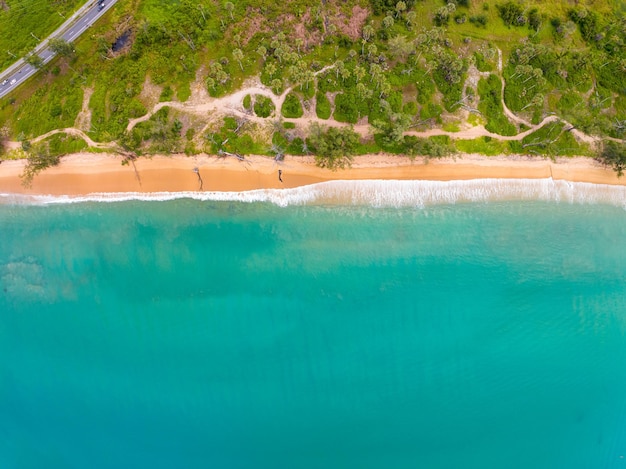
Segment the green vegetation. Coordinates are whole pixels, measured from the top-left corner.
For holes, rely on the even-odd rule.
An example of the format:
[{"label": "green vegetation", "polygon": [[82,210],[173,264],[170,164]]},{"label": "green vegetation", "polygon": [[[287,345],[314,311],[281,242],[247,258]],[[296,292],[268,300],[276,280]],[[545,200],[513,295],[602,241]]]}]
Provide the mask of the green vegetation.
[{"label": "green vegetation", "polygon": [[488,156],[496,156],[502,154],[507,154],[511,153],[510,148],[507,142],[493,139],[490,137],[481,137],[476,139],[468,140],[459,139],[454,141],[454,145],[459,152],[471,154],[473,153],[482,154]]},{"label": "green vegetation", "polygon": [[412,157],[414,156],[439,157],[446,157],[456,152],[449,136],[436,136],[428,138],[421,138],[413,136],[405,136],[402,148],[402,153]]},{"label": "green vegetation", "polygon": [[478,108],[487,122],[485,128],[494,133],[501,135],[515,135],[517,131],[516,127],[512,124],[504,114],[501,99],[502,85],[500,80],[495,74],[490,74],[487,79],[481,78],[478,84],[478,91],[480,98],[480,102]]},{"label": "green vegetation", "polygon": [[329,119],[331,115],[332,110],[331,109],[331,104],[326,95],[326,94],[320,91],[316,95],[316,113],[318,118],[323,119]]},{"label": "green vegetation", "polygon": [[[505,105],[522,118],[536,125],[551,113],[591,135],[626,138],[626,17],[614,0],[596,0],[592,8],[556,0],[547,3],[536,0],[512,1],[370,0],[321,3],[309,0],[242,2],[136,0],[118,3],[75,44],[52,40],[51,44],[59,56],[40,70],[39,75],[0,101],[0,126],[8,129],[8,140],[30,140],[51,130],[89,124],[88,135],[98,142],[116,142],[136,153],[209,151],[243,155],[251,152],[270,155],[324,153],[326,159],[340,140],[354,153],[384,151],[413,155],[440,156],[456,150],[489,154],[526,153],[550,156],[591,153],[587,147],[579,144],[561,121],[553,130],[545,126],[517,143],[481,138],[474,140],[408,137],[407,133],[435,127],[463,132],[465,120],[501,135],[513,135],[519,130],[506,116],[500,99],[503,85]],[[252,92],[244,97],[238,111],[254,112],[253,123],[229,122],[203,135],[199,132],[214,125],[199,113],[164,108],[128,132],[129,121],[150,112],[155,102],[186,101],[191,108],[201,102],[204,92],[219,99],[241,88],[245,80],[255,76],[276,95],[288,92],[279,114],[272,99]],[[17,6],[35,6],[35,0],[0,0],[0,45],[40,67],[36,56],[29,54],[36,42],[30,35],[37,17],[43,29],[50,28],[80,2],[73,0],[58,0],[25,17],[17,16]],[[277,117],[300,118],[314,103],[317,116],[347,124],[371,124],[376,138],[357,143],[338,130],[316,130],[316,135],[269,121]],[[89,120],[80,114],[86,92]],[[320,164],[333,167],[348,163],[320,160]],[[356,6],[369,10],[354,16]],[[490,76],[478,76],[472,65]],[[498,69],[500,50],[504,70]],[[482,116],[466,113],[478,108]],[[269,120],[264,127],[257,118]]]},{"label": "green vegetation", "polygon": [[245,96],[242,103],[244,108],[245,109],[249,111],[252,110],[251,100],[251,96],[249,94]]},{"label": "green vegetation", "polygon": [[255,114],[260,117],[269,117],[275,110],[273,102],[268,98],[264,96],[260,95],[256,95],[255,97],[254,110]]},{"label": "green vegetation", "polygon": [[521,142],[521,148],[523,153],[542,155],[553,157],[554,156],[592,155],[590,150],[585,146],[577,142],[570,132],[571,128],[560,122],[552,122],[543,126],[539,129],[523,138]]},{"label": "green vegetation", "polygon": [[332,169],[337,169],[349,166],[356,151],[359,141],[359,136],[351,128],[325,128],[316,124],[312,124],[310,131],[309,142],[316,155],[316,163],[321,167]]},{"label": "green vegetation", "polygon": [[21,177],[24,185],[28,187],[32,184],[33,178],[41,171],[45,169],[59,164],[61,156],[83,150],[88,147],[84,141],[64,134],[57,134],[32,146],[29,141],[24,141],[22,147],[26,151],[27,159],[27,164]]},{"label": "green vegetation", "polygon": [[352,123],[353,124],[358,121],[359,115],[358,97],[354,94],[350,93],[341,93],[335,96],[335,104],[334,119],[340,122]]},{"label": "green vegetation", "polygon": [[621,178],[626,167],[626,145],[611,141],[606,141],[604,144],[602,149],[597,156],[596,159],[602,163],[613,168]]},{"label": "green vegetation", "polygon": [[58,27],[79,7],[83,4],[83,0],[57,0],[49,2],[38,0],[1,0],[0,5],[0,52],[0,71],[4,69],[29,52],[42,40],[50,34]]},{"label": "green vegetation", "polygon": [[303,114],[303,110],[301,105],[300,100],[294,93],[289,93],[286,98],[281,108],[281,112],[284,118],[300,118]]},{"label": "green vegetation", "polygon": [[166,153],[182,151],[181,133],[183,126],[180,120],[170,117],[170,108],[163,107],[153,115],[150,119],[135,126],[129,136],[127,133],[122,142],[126,149],[139,153],[147,150],[148,153]]},{"label": "green vegetation", "polygon": [[251,154],[265,154],[266,150],[265,145],[261,142],[255,140],[248,131],[250,126],[244,121],[239,121],[231,117],[227,117],[223,119],[223,124],[220,128],[205,135],[205,139],[210,146],[209,149],[212,153],[223,156],[227,156],[231,155],[240,157]]}]

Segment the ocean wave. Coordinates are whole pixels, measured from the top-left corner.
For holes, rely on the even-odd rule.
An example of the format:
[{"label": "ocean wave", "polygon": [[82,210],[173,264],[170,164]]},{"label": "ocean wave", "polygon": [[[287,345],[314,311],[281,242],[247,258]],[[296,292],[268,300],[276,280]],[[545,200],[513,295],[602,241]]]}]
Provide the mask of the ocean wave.
[{"label": "ocean wave", "polygon": [[397,180],[383,180],[331,181],[289,189],[265,189],[237,192],[166,192],[144,193],[95,193],[83,196],[64,196],[0,194],[0,204],[12,204],[43,205],[94,202],[109,203],[131,201],[169,201],[179,199],[192,199],[202,201],[231,201],[248,203],[267,202],[283,207],[297,205],[355,205],[381,207],[422,207],[445,204],[518,200],[525,201],[535,200],[579,204],[609,204],[626,209],[626,186],[592,184],[581,182],[573,182],[549,179],[478,179],[453,181]]}]

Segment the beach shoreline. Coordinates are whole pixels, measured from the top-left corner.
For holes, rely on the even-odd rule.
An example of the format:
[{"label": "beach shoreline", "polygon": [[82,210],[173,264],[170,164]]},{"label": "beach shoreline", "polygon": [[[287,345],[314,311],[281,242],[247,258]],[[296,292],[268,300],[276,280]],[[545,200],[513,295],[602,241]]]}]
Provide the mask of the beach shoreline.
[{"label": "beach shoreline", "polygon": [[312,157],[298,157],[288,156],[281,163],[264,156],[248,156],[245,161],[206,155],[190,156],[182,155],[143,157],[124,165],[122,156],[103,153],[77,153],[63,158],[58,166],[47,169],[36,175],[30,187],[25,187],[20,176],[23,172],[25,160],[5,161],[0,164],[0,194],[82,196],[97,193],[205,192],[237,192],[264,189],[294,188],[334,180],[404,180],[449,181],[480,179],[547,179],[626,186],[626,178],[618,178],[614,171],[589,158],[580,157],[551,160],[526,157],[467,155],[438,159],[409,158],[401,156],[380,154],[355,157],[351,168],[334,171],[317,167]]}]

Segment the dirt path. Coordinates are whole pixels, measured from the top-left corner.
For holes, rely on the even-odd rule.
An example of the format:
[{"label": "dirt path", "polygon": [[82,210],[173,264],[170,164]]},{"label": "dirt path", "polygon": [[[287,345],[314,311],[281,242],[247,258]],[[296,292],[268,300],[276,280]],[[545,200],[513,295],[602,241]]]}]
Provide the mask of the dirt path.
[{"label": "dirt path", "polygon": [[92,115],[91,110],[89,107],[90,98],[94,91],[94,87],[84,88],[84,93],[82,105],[82,108],[75,120],[74,125],[75,128],[80,129],[84,131],[88,131],[91,126],[91,119]]},{"label": "dirt path", "polygon": [[44,140],[52,135],[64,133],[75,137],[82,138],[86,142],[88,146],[95,148],[106,149],[117,149],[117,144],[112,142],[112,143],[95,142],[83,131],[79,129],[69,127],[71,128],[56,129],[48,132],[35,138],[30,140],[32,144],[33,143],[37,143]]},{"label": "dirt path", "polygon": [[[372,126],[365,123],[353,125],[330,119],[326,120],[316,117],[314,104],[302,118],[289,119],[280,117],[280,110],[287,96],[295,87],[288,87],[279,96],[275,95],[271,89],[260,82],[260,78],[256,77],[245,82],[241,89],[227,96],[215,98],[202,95],[202,99],[193,99],[186,102],[171,101],[156,103],[150,111],[143,116],[130,120],[125,130],[130,131],[138,124],[148,120],[163,107],[169,107],[182,112],[206,117],[210,115],[213,117],[229,115],[246,119],[254,123],[267,124],[278,117],[285,122],[291,122],[302,128],[307,128],[312,122],[328,127],[345,127],[352,126],[353,130],[362,136],[372,135]],[[504,136],[490,132],[480,125],[452,133],[435,127],[424,131],[406,131],[405,135],[427,138],[432,136],[445,135],[455,139],[474,139],[486,137],[504,141],[519,141],[548,123],[558,121],[563,122],[567,128],[579,141],[592,145],[597,143],[604,138],[588,135],[577,129],[571,124],[555,115],[549,115],[539,123],[534,125],[513,113],[504,103],[504,88],[506,84],[502,75],[503,62],[501,49],[497,49],[498,53],[498,72],[502,81],[501,100],[505,115],[514,123],[526,125],[528,129],[514,136]],[[275,115],[269,118],[261,118],[243,108],[243,101],[246,95],[259,95],[269,98],[275,106]],[[118,148],[117,142],[103,143],[93,141],[80,128],[67,128],[53,130],[31,140],[32,143],[37,143],[55,134],[64,133],[83,139],[90,147],[114,150]],[[88,104],[88,90],[85,90],[85,98],[80,116],[86,114],[85,100]],[[316,72],[315,77],[334,67],[334,65],[329,65]],[[19,148],[19,142],[8,142],[8,148]],[[613,141],[624,142],[618,138],[603,137]],[[483,74],[479,73],[473,78],[476,82]],[[77,124],[85,121],[77,118]]]}]

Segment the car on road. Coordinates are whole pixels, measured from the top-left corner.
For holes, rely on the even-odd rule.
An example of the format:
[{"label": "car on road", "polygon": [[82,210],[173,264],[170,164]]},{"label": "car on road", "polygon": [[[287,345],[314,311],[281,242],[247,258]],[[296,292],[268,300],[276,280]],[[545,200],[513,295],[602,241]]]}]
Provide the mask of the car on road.
[{"label": "car on road", "polygon": [[16,79],[12,79],[10,82],[10,85],[14,85],[16,83]]},{"label": "car on road", "polygon": [[8,80],[4,79],[6,80],[2,81],[0,85],[3,86],[5,86],[8,82]]},{"label": "car on road", "polygon": [[98,6],[98,11],[102,11],[105,7],[105,4],[104,3],[100,3]]}]

